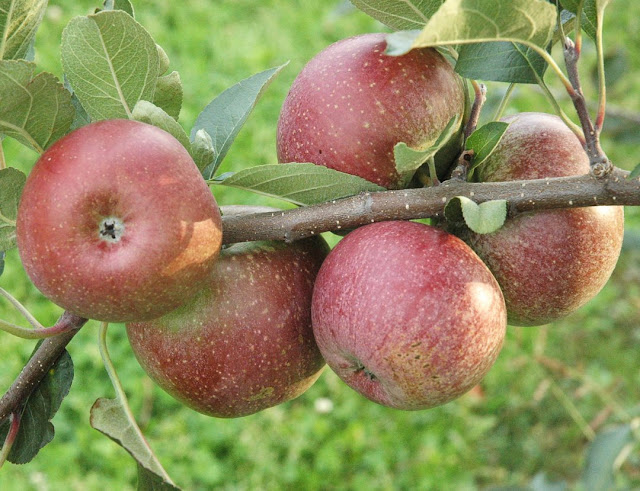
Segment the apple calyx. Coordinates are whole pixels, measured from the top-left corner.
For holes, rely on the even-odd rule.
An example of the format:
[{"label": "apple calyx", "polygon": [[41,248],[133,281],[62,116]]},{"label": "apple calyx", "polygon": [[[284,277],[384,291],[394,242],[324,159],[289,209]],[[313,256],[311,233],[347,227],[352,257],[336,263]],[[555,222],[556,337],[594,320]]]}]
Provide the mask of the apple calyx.
[{"label": "apple calyx", "polygon": [[99,225],[99,233],[100,239],[108,243],[119,243],[125,231],[125,225],[122,219],[115,217],[107,217],[102,219]]}]

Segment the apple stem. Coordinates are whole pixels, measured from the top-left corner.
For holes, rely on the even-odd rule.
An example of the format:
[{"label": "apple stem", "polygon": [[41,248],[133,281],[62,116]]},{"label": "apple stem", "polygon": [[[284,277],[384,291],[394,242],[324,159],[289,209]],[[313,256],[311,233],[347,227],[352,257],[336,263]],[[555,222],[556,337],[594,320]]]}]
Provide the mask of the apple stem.
[{"label": "apple stem", "polygon": [[57,327],[63,331],[56,336],[45,339],[25,366],[12,385],[0,400],[0,423],[17,410],[39,384],[62,354],[67,345],[87,320],[76,315],[65,311],[54,326],[68,326],[68,328]]},{"label": "apple stem", "polygon": [[[600,143],[600,130],[596,128],[589,114],[585,97],[582,90],[578,69],[578,62],[580,53],[576,45],[571,39],[567,37],[564,44],[564,53],[568,76],[574,90],[569,93],[581,124],[583,131],[585,140],[584,147],[590,161],[591,167],[591,173],[598,178],[603,178],[613,171],[613,165],[602,149]],[[601,115],[598,119],[603,119],[605,115]],[[603,111],[602,106],[598,111]]]},{"label": "apple stem", "polygon": [[497,121],[502,117],[507,107],[512,94],[516,86],[516,83],[510,83],[504,95],[503,96],[499,106],[494,115],[493,120]]},{"label": "apple stem", "polygon": [[22,315],[29,323],[32,326],[36,329],[44,329],[44,327],[20,302],[7,291],[0,287],[0,296],[4,297],[13,305],[15,309],[19,311]]},{"label": "apple stem", "polygon": [[157,457],[145,438],[140,428],[137,423],[128,401],[127,397],[114,365],[109,354],[106,337],[109,324],[106,322],[102,322],[100,327],[99,334],[99,349],[103,363],[114,389],[116,393],[116,397],[121,406],[131,428],[136,434],[137,438],[137,442],[145,446],[148,454],[151,458],[155,468],[161,472],[161,476],[167,483],[175,485],[160,463]]},{"label": "apple stem", "polygon": [[7,459],[14,442],[17,436],[20,426],[21,418],[20,413],[16,411],[10,415],[10,427],[1,450],[0,453],[0,469],[2,468]]},{"label": "apple stem", "polygon": [[430,185],[432,186],[436,186],[440,185],[440,181],[437,176],[436,166],[435,164],[435,160],[433,156],[431,156],[428,161],[428,166],[430,178]]},{"label": "apple stem", "polygon": [[485,84],[479,84],[475,81],[472,80],[471,83],[474,89],[475,97],[467,123],[465,127],[464,136],[465,143],[468,138],[476,129],[483,105],[486,101],[487,88]]}]

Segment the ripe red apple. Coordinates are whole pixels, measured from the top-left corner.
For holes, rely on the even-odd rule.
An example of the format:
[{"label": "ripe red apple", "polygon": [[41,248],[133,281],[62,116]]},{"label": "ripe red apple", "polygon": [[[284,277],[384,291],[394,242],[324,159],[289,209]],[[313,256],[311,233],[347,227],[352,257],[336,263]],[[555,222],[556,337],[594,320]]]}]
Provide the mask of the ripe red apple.
[{"label": "ripe red apple", "polygon": [[[504,226],[494,233],[485,235],[471,234],[466,240],[493,272],[504,293],[510,324],[528,326],[548,323],[572,313],[596,295],[606,283],[616,264],[622,244],[624,222],[623,207],[591,207],[522,213],[507,220]],[[540,113],[523,113],[503,119],[511,124],[487,162],[479,168],[476,175],[479,181],[506,181],[589,174],[589,160],[579,140],[557,116]]]},{"label": "ripe red apple", "polygon": [[19,206],[17,220],[17,244],[25,269],[34,284],[44,295],[63,308],[82,317],[113,322],[150,319],[160,316],[179,306],[203,286],[217,258],[221,244],[221,219],[216,201],[186,149],[170,134],[154,126],[130,120],[106,120],[84,126],[63,137],[42,154],[28,177]]},{"label": "ripe red apple", "polygon": [[[416,49],[398,57],[385,55],[385,34],[371,33],[345,39],[333,44],[314,57],[297,76],[282,107],[277,130],[277,149],[279,162],[310,162],[358,176],[387,188],[402,187],[401,179],[396,171],[393,148],[401,141],[413,148],[425,149],[431,146],[453,117],[464,113],[465,95],[463,83],[447,60],[432,48]],[[440,172],[446,169],[459,151],[460,141],[456,136],[440,153],[437,160]]]},{"label": "ripe red apple", "polygon": [[327,363],[347,384],[366,397],[383,405],[406,410],[424,409],[446,403],[468,391],[483,378],[495,361],[503,343],[506,327],[506,310],[499,286],[486,266],[464,242],[443,230],[413,222],[391,221],[366,225],[350,233],[332,250],[320,269],[313,292],[312,319],[316,341]]},{"label": "ripe red apple", "polygon": [[127,324],[127,331],[132,348],[141,365],[156,383],[186,405],[204,414],[220,417],[236,417],[248,415],[297,397],[315,382],[325,364],[313,338],[310,315],[312,289],[316,274],[328,250],[325,242],[318,237],[289,244],[278,242],[239,243],[223,249],[205,288],[187,304],[161,318],[152,321]]}]

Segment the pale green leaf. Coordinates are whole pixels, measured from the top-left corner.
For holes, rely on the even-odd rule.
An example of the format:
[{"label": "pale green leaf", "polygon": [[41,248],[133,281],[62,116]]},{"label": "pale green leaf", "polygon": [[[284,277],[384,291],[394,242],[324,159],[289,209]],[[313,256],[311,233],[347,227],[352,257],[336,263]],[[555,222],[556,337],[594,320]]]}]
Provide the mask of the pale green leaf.
[{"label": "pale green leaf", "polygon": [[14,168],[9,167],[4,169],[0,169],[0,251],[5,251],[15,247],[16,231],[16,223],[19,200],[26,181],[26,177],[24,173]]},{"label": "pale green leaf", "polygon": [[191,145],[190,153],[201,172],[210,165],[212,164],[215,159],[215,151],[212,138],[205,130],[202,129],[197,131],[194,139]]},{"label": "pale green leaf", "polygon": [[411,180],[418,168],[422,166],[427,160],[434,156],[443,146],[447,144],[454,134],[460,128],[460,118],[457,116],[453,116],[443,131],[434,142],[430,142],[426,144],[424,149],[416,149],[408,146],[402,142],[395,145],[394,150],[395,167],[404,185],[408,184]]},{"label": "pale green leaf", "polygon": [[60,137],[67,133],[73,121],[75,111],[71,101],[71,95],[53,74],[43,72],[34,76],[35,64],[22,60],[1,60],[0,65],[0,132],[17,140],[40,153]]},{"label": "pale green leaf", "polygon": [[129,0],[105,0],[103,3],[103,9],[97,9],[97,13],[101,10],[120,10],[124,11],[130,15],[130,16],[134,17],[134,10],[133,6]]},{"label": "pale green leaf", "polygon": [[486,161],[493,152],[501,140],[509,125],[508,123],[495,121],[488,123],[477,129],[470,135],[465,144],[466,150],[474,150],[474,156],[473,163],[469,171],[472,171]]},{"label": "pale green leaf", "polygon": [[182,107],[183,97],[183,92],[182,83],[178,72],[174,71],[169,74],[158,78],[153,101],[154,104],[161,108],[176,120],[178,119]]},{"label": "pale green leaf", "polygon": [[248,190],[260,194],[282,199],[298,205],[310,205],[354,195],[367,191],[383,191],[383,188],[362,178],[310,163],[287,163],[262,165],[251,167],[238,172],[227,177],[223,176],[212,183]]},{"label": "pale green leaf", "polygon": [[596,491],[608,489],[613,489],[615,484],[613,472],[616,461],[629,445],[633,445],[634,441],[634,437],[631,424],[623,424],[608,430],[598,433],[589,446],[585,462],[582,478],[584,489],[588,491]]},{"label": "pale green leaf", "polygon": [[628,177],[630,179],[637,178],[635,177],[640,177],[640,164],[638,164],[630,173]]},{"label": "pale green leaf", "polygon": [[0,59],[22,59],[26,58],[46,9],[47,4],[47,0],[0,0]]},{"label": "pale green leaf", "polygon": [[[99,398],[92,407],[90,414],[90,422],[91,426],[111,439],[126,450],[145,470],[144,475],[150,480],[149,473],[155,474],[156,478],[152,481],[143,481],[148,482],[158,481],[170,487],[162,477],[163,469],[159,466],[155,457],[150,450],[143,437],[132,423],[122,403],[118,400]],[[174,487],[165,489],[178,489]]]},{"label": "pale green leaf", "polygon": [[117,118],[129,118],[133,107],[139,100],[153,100],[159,69],[159,57],[156,44],[146,30],[124,11],[114,10],[72,19],[63,32],[61,50],[63,68],[74,91],[81,103],[93,120]]},{"label": "pale green leaf", "polygon": [[191,133],[192,141],[198,130],[203,129],[211,136],[216,154],[214,162],[203,172],[205,178],[210,179],[214,174],[227,153],[234,140],[266,88],[285,65],[283,65],[256,74],[236,84],[223,92],[203,109],[197,118]]},{"label": "pale green leaf", "polygon": [[396,30],[417,29],[421,29],[444,2],[444,0],[351,0],[352,4],[372,17],[378,20],[384,24]]},{"label": "pale green leaf", "polygon": [[191,149],[191,143],[188,136],[185,131],[179,123],[162,109],[147,101],[141,100],[135,106],[132,113],[132,118],[136,120],[156,126],[171,134],[187,149]]},{"label": "pale green leaf", "polygon": [[[611,0],[585,0],[583,4],[581,23],[582,28],[592,39],[596,39],[597,23],[598,16],[603,17],[605,9]],[[579,5],[579,0],[563,0],[562,4],[563,8],[576,15]]]},{"label": "pale green leaf", "polygon": [[545,48],[551,39],[556,21],[556,7],[544,0],[511,0],[507,2],[500,2],[492,0],[447,0],[417,35],[394,33],[387,36],[387,53],[394,55],[401,55],[414,48],[422,47],[452,45],[482,42],[504,41],[521,43],[541,49]]},{"label": "pale green leaf", "polygon": [[449,201],[445,207],[444,211],[446,219],[454,223],[459,223],[464,222],[474,232],[480,234],[486,234],[491,233],[499,229],[504,223],[506,219],[507,209],[507,204],[506,200],[496,200],[484,202],[479,205],[470,199],[463,196],[456,196]]}]

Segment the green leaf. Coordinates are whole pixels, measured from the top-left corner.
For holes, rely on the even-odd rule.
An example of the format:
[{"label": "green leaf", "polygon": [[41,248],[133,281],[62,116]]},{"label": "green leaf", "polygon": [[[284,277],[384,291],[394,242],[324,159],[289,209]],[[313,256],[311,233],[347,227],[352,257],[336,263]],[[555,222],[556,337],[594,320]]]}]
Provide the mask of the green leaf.
[{"label": "green leaf", "polygon": [[133,6],[129,0],[105,0],[103,4],[103,9],[97,9],[96,13],[102,10],[121,10],[125,12],[134,18],[134,10]]},{"label": "green leaf", "polygon": [[624,424],[609,430],[598,433],[589,446],[582,476],[582,483],[587,491],[595,491],[614,488],[614,477],[613,472],[615,462],[625,449],[627,447],[634,444],[634,437],[631,424]]},{"label": "green leaf", "polygon": [[138,467],[138,482],[137,491],[171,491],[178,490],[181,489],[167,482],[160,476],[146,469],[146,468],[139,464]]},{"label": "green leaf", "polygon": [[466,142],[465,149],[474,151],[474,157],[472,166],[469,170],[470,174],[474,169],[483,164],[486,160],[493,152],[501,140],[509,125],[508,123],[495,121],[490,122],[475,130],[469,137]]},{"label": "green leaf", "polygon": [[495,200],[484,202],[479,205],[470,199],[463,196],[458,196],[451,199],[447,204],[444,211],[446,219],[454,223],[459,223],[463,222],[474,232],[480,234],[486,234],[494,232],[500,228],[504,223],[506,219],[507,209],[507,204],[506,200]]},{"label": "green leaf", "polygon": [[[597,23],[597,19],[600,14],[601,17],[604,13],[604,10],[611,0],[585,0],[583,4],[583,9],[581,19],[581,27],[591,39],[596,39]],[[563,0],[562,3],[563,8],[576,15],[579,5],[579,0]]]},{"label": "green leaf", "polygon": [[458,129],[460,125],[460,117],[454,116],[448,123],[444,130],[438,137],[435,142],[426,144],[427,149],[416,149],[409,147],[403,142],[399,143],[394,146],[394,156],[396,169],[402,180],[403,185],[406,186],[411,180],[418,168],[437,153],[451,138]]},{"label": "green leaf", "polygon": [[38,28],[44,15],[47,5],[47,0],[0,0],[0,52],[0,59],[23,59],[27,57],[31,46]]},{"label": "green leaf", "polygon": [[279,198],[298,205],[309,205],[346,197],[367,191],[383,191],[383,188],[364,179],[311,163],[289,163],[285,164],[273,164],[261,165],[245,169],[227,177],[221,176],[220,180],[214,180],[213,183],[247,190],[260,194]]},{"label": "green leaf", "polygon": [[[143,475],[143,484],[159,482],[166,486],[171,486],[162,477],[163,469],[158,466],[154,456],[150,451],[142,436],[132,424],[122,403],[117,399],[99,398],[92,407],[90,414],[90,423],[92,427],[108,437],[127,451],[145,471]],[[141,489],[179,489],[174,487],[161,488],[157,487],[142,487]],[[157,476],[152,478],[149,473]]]},{"label": "green leaf", "polygon": [[0,251],[0,276],[2,275],[4,271],[5,261],[5,253],[4,251]]},{"label": "green leaf", "polygon": [[568,487],[566,482],[562,481],[555,482],[550,480],[547,475],[543,472],[538,472],[531,481],[527,491],[565,491]]},{"label": "green leaf", "polygon": [[23,188],[26,181],[26,177],[24,173],[14,168],[9,167],[0,170],[0,251],[5,251],[13,248],[16,244],[16,222],[18,205]]},{"label": "green leaf", "polygon": [[215,161],[215,151],[212,138],[205,130],[202,129],[197,131],[194,139],[191,145],[191,149],[190,151],[191,155],[201,172]]},{"label": "green leaf", "polygon": [[418,34],[394,33],[387,36],[387,54],[401,55],[413,48],[433,46],[453,45],[483,42],[504,41],[522,43],[544,49],[551,39],[556,21],[556,7],[544,0],[511,0],[507,2],[497,2],[493,0],[447,0]]},{"label": "green leaf", "polygon": [[638,164],[630,173],[628,177],[628,179],[633,179],[639,177],[640,177],[640,164]]},{"label": "green leaf", "polygon": [[60,137],[67,133],[73,121],[75,111],[71,101],[71,95],[53,74],[43,72],[34,76],[35,67],[34,63],[21,60],[17,61],[1,60],[0,65],[0,132],[15,139],[40,153]]},{"label": "green leaf", "polygon": [[183,99],[183,92],[182,83],[178,72],[174,71],[169,74],[164,76],[158,77],[153,102],[157,106],[161,108],[172,117],[177,120],[181,111]]},{"label": "green leaf", "polygon": [[205,107],[197,118],[191,133],[191,139],[193,140],[198,130],[204,129],[212,138],[216,156],[214,161],[203,173],[205,179],[210,179],[214,174],[227,153],[231,145],[264,91],[274,78],[286,65],[282,65],[259,73],[244,80],[227,89]]},{"label": "green leaf", "polygon": [[[51,420],[58,410],[64,398],[69,392],[73,378],[73,364],[69,352],[65,351],[28,398],[21,417],[21,422],[19,430],[8,457],[9,461],[15,464],[24,464],[30,461],[36,456],[40,449],[52,440],[55,432]],[[0,428],[0,441],[4,441],[9,428],[8,420]]]},{"label": "green leaf", "polygon": [[140,100],[153,100],[158,76],[159,58],[156,44],[146,30],[124,11],[114,10],[72,19],[63,32],[61,50],[63,68],[76,95],[93,120],[117,118],[129,118],[133,107]]},{"label": "green leaf", "polygon": [[135,106],[132,113],[132,118],[136,120],[156,126],[164,130],[172,135],[187,149],[191,149],[191,143],[188,136],[185,131],[179,123],[162,109],[147,101],[141,100]]},{"label": "green leaf", "polygon": [[434,13],[438,10],[445,0],[351,0],[351,3],[359,9],[386,25],[396,30],[417,29],[421,29],[428,21]]},{"label": "green leaf", "polygon": [[536,84],[541,80],[548,65],[542,57],[530,47],[518,43],[508,42],[485,42],[483,43],[468,44],[460,46],[459,55],[455,69],[460,75],[469,79],[495,81],[513,83],[523,83]]}]

